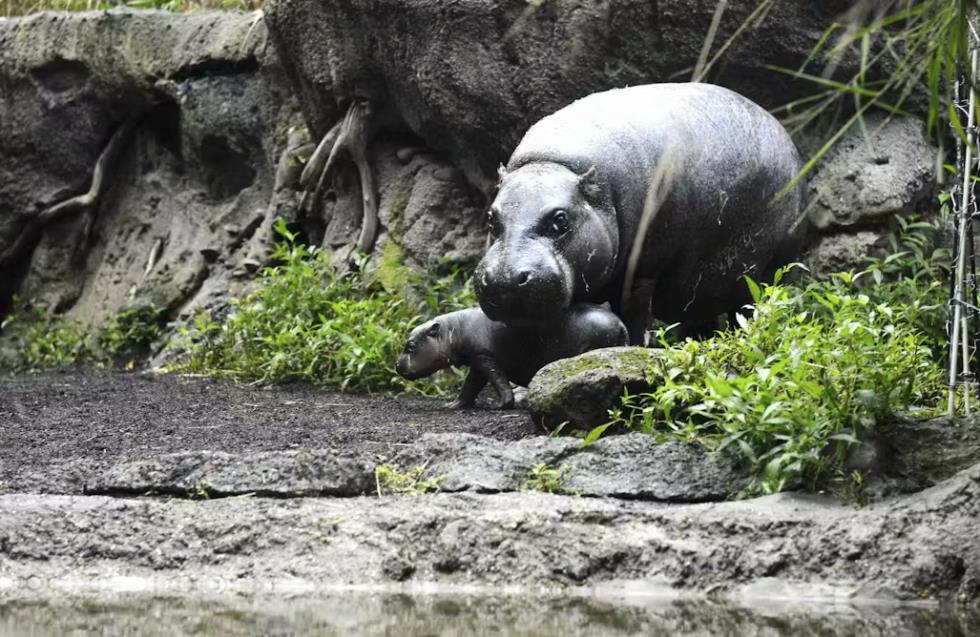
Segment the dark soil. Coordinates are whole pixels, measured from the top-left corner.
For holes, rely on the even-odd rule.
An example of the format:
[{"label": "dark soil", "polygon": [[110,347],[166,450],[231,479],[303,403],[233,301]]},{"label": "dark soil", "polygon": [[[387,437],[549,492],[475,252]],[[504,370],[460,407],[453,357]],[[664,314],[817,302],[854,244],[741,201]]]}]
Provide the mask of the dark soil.
[{"label": "dark soil", "polygon": [[150,373],[115,373],[93,370],[33,374],[8,374],[0,376],[0,492],[20,489],[50,491],[59,489],[17,483],[47,464],[88,459],[100,462],[141,459],[166,453],[189,451],[241,452],[355,447],[381,457],[389,456],[424,433],[461,432],[485,435],[500,440],[515,440],[537,433],[525,411],[450,410],[441,399],[329,393],[304,383],[267,388],[214,379]]}]

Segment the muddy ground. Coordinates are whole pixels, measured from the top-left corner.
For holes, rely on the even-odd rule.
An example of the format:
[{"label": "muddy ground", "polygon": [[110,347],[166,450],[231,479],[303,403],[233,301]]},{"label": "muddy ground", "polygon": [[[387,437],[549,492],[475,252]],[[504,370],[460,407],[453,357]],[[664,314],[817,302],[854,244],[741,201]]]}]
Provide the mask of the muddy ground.
[{"label": "muddy ground", "polygon": [[[583,450],[577,440],[539,436],[523,412],[448,411],[439,400],[339,395],[301,386],[264,389],[205,379],[99,372],[0,376],[0,594],[50,594],[123,589],[168,594],[290,591],[309,594],[363,587],[388,590],[430,586],[501,588],[529,585],[554,590],[606,587],[764,598],[915,601],[975,604],[980,597],[980,465],[970,466],[924,490],[857,507],[830,496],[787,493],[749,500],[723,501],[739,478],[737,465],[681,444],[656,445],[638,433],[606,438]],[[427,468],[445,478],[441,494],[378,497],[373,470],[381,459]],[[528,492],[523,485],[531,466],[539,463],[570,468],[559,494]],[[964,433],[977,431],[977,422],[949,422],[933,426]]]},{"label": "muddy ground", "polygon": [[[215,451],[236,454],[304,449],[358,450],[384,459],[426,433],[471,433],[502,440],[515,440],[538,433],[526,412],[479,409],[456,411],[444,408],[449,399],[355,395],[326,392],[304,383],[266,388],[216,379],[153,373],[121,373],[82,371],[0,375],[0,493],[16,491],[65,493],[66,484],[56,477],[64,465],[84,461],[102,465],[182,452]],[[40,466],[48,469],[50,481],[35,480]]]}]

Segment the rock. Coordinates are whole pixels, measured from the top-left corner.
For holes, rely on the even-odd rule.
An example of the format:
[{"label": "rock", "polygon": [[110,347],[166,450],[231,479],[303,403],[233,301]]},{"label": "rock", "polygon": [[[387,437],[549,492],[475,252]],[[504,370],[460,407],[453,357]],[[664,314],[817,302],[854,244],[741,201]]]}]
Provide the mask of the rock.
[{"label": "rock", "polygon": [[415,444],[395,456],[393,462],[403,470],[418,466],[426,466],[426,476],[441,478],[440,490],[449,492],[470,491],[493,493],[522,490],[534,464],[558,466],[563,459],[580,446],[575,439],[538,437],[507,443],[471,434],[426,434]]},{"label": "rock", "polygon": [[[0,112],[0,254],[11,245],[37,211],[88,188],[94,164],[111,133],[130,115],[144,114],[116,166],[110,167],[108,189],[92,217],[77,216],[49,225],[0,279],[0,314],[14,289],[26,300],[37,300],[86,323],[101,324],[137,296],[169,310],[168,320],[181,310],[214,303],[235,293],[231,275],[243,242],[255,231],[254,214],[270,207],[277,159],[286,141],[283,132],[300,123],[295,101],[258,13],[175,13],[118,9],[89,13],[49,13],[0,21]],[[230,240],[223,228],[240,227],[242,233]]]},{"label": "rock", "polygon": [[123,462],[89,478],[84,492],[91,494],[111,493],[116,494],[176,494],[194,498],[251,494],[267,496],[355,496],[370,493],[374,488],[374,462],[354,454],[340,455],[325,451],[277,451],[235,455],[218,452],[204,452],[169,454],[145,460]]},{"label": "rock", "polygon": [[[475,434],[427,434],[384,462],[403,472],[424,466],[423,480],[438,479],[440,492],[508,493],[534,488],[530,481],[535,465],[557,472],[557,493],[642,500],[691,502],[724,500],[744,486],[746,477],[728,457],[678,443],[657,444],[651,437],[636,433],[603,439],[585,448],[574,438],[533,437],[517,441],[500,441]],[[346,497],[377,494],[375,468],[380,462],[368,454],[355,451],[314,450],[310,451],[272,451],[234,454],[207,451],[166,454],[140,460],[126,460],[105,466],[62,468],[57,473],[76,476],[85,482],[85,494],[175,495],[192,498],[214,498],[247,494],[294,498],[314,496]]]},{"label": "rock", "polygon": [[725,454],[707,452],[702,448],[677,442],[657,443],[652,436],[637,433],[604,437],[570,457],[565,465],[569,468],[565,486],[568,491],[584,494],[646,500],[681,502],[721,501],[730,497],[746,486],[748,481],[746,471],[740,471],[735,461]]},{"label": "rock", "polygon": [[820,230],[878,223],[893,215],[906,215],[919,211],[924,204],[931,203],[935,187],[937,148],[925,138],[922,122],[900,117],[887,119],[882,116],[868,116],[865,129],[855,125],[827,154],[810,180],[808,210],[810,221]]},{"label": "rock", "polygon": [[870,500],[877,500],[903,493],[914,493],[933,486],[980,462],[980,419],[973,417],[952,418],[945,416],[928,420],[900,416],[869,435],[863,444],[852,449],[845,464],[845,471],[860,471],[863,475],[861,497]]},{"label": "rock", "polygon": [[[0,589],[7,596],[28,581],[75,583],[75,595],[115,581],[120,586],[137,582],[151,590],[173,593],[180,588],[229,592],[266,590],[273,581],[296,591],[323,592],[324,581],[367,589],[404,577],[417,584],[546,587],[663,584],[676,594],[678,590],[752,595],[754,585],[772,590],[777,580],[787,583],[786,590],[834,591],[838,600],[883,593],[890,600],[980,601],[980,540],[976,528],[980,509],[980,468],[978,464],[926,491],[858,509],[826,497],[782,494],[751,500],[703,504],[671,504],[539,494],[456,494],[375,498],[224,498],[195,501],[172,498],[114,498],[16,494],[0,495]],[[200,588],[189,587],[189,577],[201,582]]]},{"label": "rock", "polygon": [[638,347],[617,347],[591,351],[573,358],[556,361],[542,368],[532,380],[528,388],[528,403],[531,414],[551,428],[567,421],[573,426],[588,429],[609,421],[609,409],[617,406],[625,389],[634,394],[649,391],[658,384],[655,365],[662,360],[662,350]]},{"label": "rock", "polygon": [[[374,254],[382,267],[395,264],[406,266],[417,272],[443,273],[454,268],[471,268],[482,255],[486,240],[485,201],[446,160],[427,153],[414,153],[406,163],[398,159],[399,143],[385,140],[375,143],[372,160],[379,184],[379,217],[384,231]],[[328,203],[325,213],[332,218],[323,240],[324,247],[337,247],[354,240],[359,228],[359,190],[355,187],[348,193],[339,193],[336,202]]]},{"label": "rock", "polygon": [[[387,114],[389,121],[423,139],[430,148],[448,153],[449,160],[479,189],[487,193],[495,182],[497,165],[506,160],[529,125],[584,95],[619,86],[690,79],[717,3],[692,0],[530,3],[525,0],[460,3],[448,9],[430,0],[384,0],[379,4],[352,4],[345,0],[273,0],[264,6],[268,26],[278,52],[288,66],[306,119],[320,136],[340,117],[338,105],[354,97],[372,98]],[[708,80],[733,88],[770,108],[813,91],[813,86],[767,69],[773,62],[793,69],[803,64],[822,33],[850,5],[849,1],[776,3],[750,34],[736,40]],[[746,20],[759,3],[749,0],[729,1],[715,42],[725,42]],[[850,77],[859,61],[848,56],[838,67],[840,77]]]},{"label": "rock", "polygon": [[834,273],[852,271],[858,272],[866,268],[869,257],[873,256],[883,237],[881,233],[871,230],[861,230],[853,233],[840,232],[819,237],[809,251],[805,258],[806,264],[814,278],[825,279]]}]

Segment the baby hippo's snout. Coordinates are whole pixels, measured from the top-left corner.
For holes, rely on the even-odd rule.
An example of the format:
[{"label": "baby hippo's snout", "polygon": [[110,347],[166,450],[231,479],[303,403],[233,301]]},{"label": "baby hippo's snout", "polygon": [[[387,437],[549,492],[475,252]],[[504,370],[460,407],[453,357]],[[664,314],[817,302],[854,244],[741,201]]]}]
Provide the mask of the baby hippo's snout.
[{"label": "baby hippo's snout", "polygon": [[416,380],[430,375],[449,366],[451,355],[451,343],[449,339],[444,338],[443,326],[439,320],[433,320],[419,326],[412,330],[402,351],[396,359],[395,368],[397,373],[408,380]]},{"label": "baby hippo's snout", "polygon": [[403,351],[397,358],[395,366],[396,372],[403,377],[410,380],[414,380],[421,377],[418,370],[413,366],[410,355]]}]

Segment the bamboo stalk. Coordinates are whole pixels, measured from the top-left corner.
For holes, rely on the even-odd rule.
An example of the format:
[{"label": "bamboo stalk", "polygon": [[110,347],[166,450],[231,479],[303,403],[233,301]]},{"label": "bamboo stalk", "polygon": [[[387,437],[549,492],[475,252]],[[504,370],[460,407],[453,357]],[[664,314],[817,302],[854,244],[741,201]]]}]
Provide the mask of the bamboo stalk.
[{"label": "bamboo stalk", "polygon": [[[975,141],[974,125],[976,92],[974,87],[977,70],[978,57],[976,48],[971,52],[971,76],[966,127],[967,133],[958,221],[958,245],[953,303],[953,316],[950,355],[948,402],[948,412],[951,416],[955,414],[955,397],[957,376],[962,368],[968,368],[969,354],[966,340],[968,320],[963,311],[965,267],[967,250],[967,229],[972,220],[968,214],[969,206],[970,181],[972,174],[973,148]],[[964,389],[964,410],[969,414],[969,387]],[[962,353],[962,361],[958,360]]]}]

